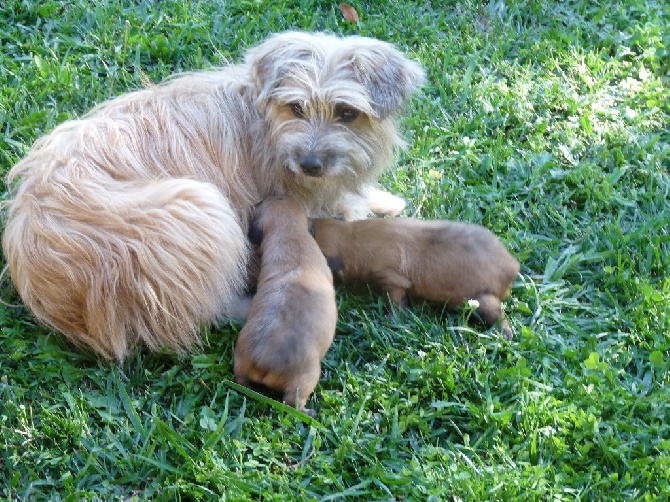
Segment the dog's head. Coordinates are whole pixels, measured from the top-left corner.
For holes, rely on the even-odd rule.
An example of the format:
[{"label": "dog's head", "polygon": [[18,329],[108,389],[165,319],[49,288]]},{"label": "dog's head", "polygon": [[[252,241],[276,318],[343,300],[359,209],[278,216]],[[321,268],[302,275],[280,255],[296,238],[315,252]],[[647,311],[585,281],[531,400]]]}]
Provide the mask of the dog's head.
[{"label": "dog's head", "polygon": [[390,166],[394,148],[403,144],[395,129],[395,118],[413,92],[424,80],[424,72],[418,64],[406,58],[390,44],[377,40],[358,36],[341,38],[320,34],[288,32],[273,37],[249,52],[245,61],[250,68],[257,92],[257,106],[269,129],[268,133],[282,165],[296,175],[308,179],[332,176],[359,177],[364,181],[379,174],[381,170]]}]

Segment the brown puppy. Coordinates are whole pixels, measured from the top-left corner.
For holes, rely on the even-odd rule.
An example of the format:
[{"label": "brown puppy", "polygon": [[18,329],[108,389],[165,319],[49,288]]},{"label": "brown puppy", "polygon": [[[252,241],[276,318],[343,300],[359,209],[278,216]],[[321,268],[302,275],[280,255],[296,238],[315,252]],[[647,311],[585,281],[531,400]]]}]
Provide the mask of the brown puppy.
[{"label": "brown puppy", "polygon": [[251,382],[262,384],[270,388],[283,391],[284,402],[315,417],[315,412],[304,407],[319,380],[321,372],[321,361],[331,344],[335,334],[337,311],[332,274],[323,255],[309,233],[307,216],[297,202],[289,196],[267,197],[257,208],[250,232],[251,242],[260,243],[260,270],[256,293],[252,301],[246,324],[241,331],[235,348],[234,369],[236,382],[246,386]]},{"label": "brown puppy", "polygon": [[446,221],[424,221],[406,218],[376,219],[347,222],[331,219],[313,219],[314,236],[336,277],[345,283],[362,281],[379,287],[395,305],[402,309],[407,306],[408,295],[454,306],[462,305],[465,300],[478,301],[477,313],[487,325],[492,326],[499,321],[506,339],[511,339],[513,332],[501,312],[501,301],[508,297],[511,285],[519,272],[519,264],[494,234],[482,226]]}]

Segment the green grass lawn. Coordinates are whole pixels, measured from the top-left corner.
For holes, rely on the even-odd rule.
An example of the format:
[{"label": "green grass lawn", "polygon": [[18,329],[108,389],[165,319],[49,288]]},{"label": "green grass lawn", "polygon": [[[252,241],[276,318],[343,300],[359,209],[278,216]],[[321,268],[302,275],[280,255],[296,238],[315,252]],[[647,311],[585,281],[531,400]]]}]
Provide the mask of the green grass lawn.
[{"label": "green grass lawn", "polygon": [[[343,20],[336,3],[315,1],[58,1],[4,0],[0,6],[0,170],[3,176],[39,136],[107,98],[178,72],[232,62],[271,32],[295,29],[373,36],[391,42],[426,66],[428,83],[412,101],[401,123],[409,144],[382,184],[409,201],[407,214],[479,223],[495,231],[523,265],[505,309],[517,336],[512,342],[467,320],[467,312],[442,314],[420,303],[409,315],[390,321],[377,297],[339,292],[338,335],[324,361],[322,378],[312,399],[319,421],[312,421],[232,384],[232,353],[239,326],[225,324],[209,331],[204,350],[188,359],[140,352],[121,368],[72,349],[57,335],[37,325],[25,309],[0,305],[0,497],[5,500],[157,499],[292,500],[667,500],[670,494],[670,77],[670,6],[663,0],[627,0],[351,1],[362,19],[358,26]],[[20,302],[6,279],[1,294],[8,303]]]}]

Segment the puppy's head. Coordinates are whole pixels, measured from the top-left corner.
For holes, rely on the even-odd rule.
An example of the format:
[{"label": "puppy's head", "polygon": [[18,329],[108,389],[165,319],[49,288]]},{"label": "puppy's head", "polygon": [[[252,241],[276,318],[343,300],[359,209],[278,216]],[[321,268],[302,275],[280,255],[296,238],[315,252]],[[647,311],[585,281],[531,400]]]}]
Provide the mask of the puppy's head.
[{"label": "puppy's head", "polygon": [[343,284],[345,281],[345,269],[343,261],[339,257],[327,256],[326,257],[327,264],[331,271],[336,284]]},{"label": "puppy's head", "polygon": [[256,86],[258,109],[265,120],[282,166],[308,185],[318,179],[337,176],[365,182],[390,165],[394,148],[403,144],[395,129],[394,119],[412,93],[423,82],[424,72],[418,64],[406,58],[390,44],[366,37],[351,37],[339,38],[322,34],[289,32],[274,36],[248,53],[246,61],[250,68]]},{"label": "puppy's head", "polygon": [[309,220],[312,234],[320,249],[326,258],[327,263],[332,272],[334,280],[338,283],[343,283],[345,279],[345,258],[343,249],[346,249],[348,240],[347,230],[349,224],[340,219],[332,218],[318,218]]},{"label": "puppy's head", "polygon": [[254,215],[248,233],[249,240],[254,245],[258,246],[262,243],[265,233],[279,227],[283,228],[290,226],[295,229],[308,230],[308,224],[307,217],[303,209],[293,197],[284,195],[266,197],[264,200],[254,206]]}]

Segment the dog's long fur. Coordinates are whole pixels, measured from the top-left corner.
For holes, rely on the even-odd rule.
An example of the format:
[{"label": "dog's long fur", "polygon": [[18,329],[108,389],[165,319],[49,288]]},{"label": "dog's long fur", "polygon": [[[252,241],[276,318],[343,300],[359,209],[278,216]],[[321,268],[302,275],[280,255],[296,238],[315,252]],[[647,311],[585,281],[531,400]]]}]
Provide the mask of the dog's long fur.
[{"label": "dog's long fur", "polygon": [[321,361],[333,341],[336,327],[337,311],[332,275],[325,258],[308,230],[308,220],[301,207],[290,196],[267,197],[258,207],[251,232],[260,243],[260,272],[256,294],[253,298],[246,324],[241,331],[235,348],[234,365],[235,379],[239,384],[260,383],[270,388],[283,391],[284,402],[314,416],[311,410],[306,409],[306,404],[321,375]]},{"label": "dog's long fur", "polygon": [[513,333],[501,310],[501,302],[509,296],[511,286],[519,272],[519,264],[495,235],[482,226],[448,221],[425,221],[409,218],[394,218],[346,222],[333,219],[314,219],[312,223],[315,240],[327,258],[336,278],[345,283],[363,282],[379,287],[392,303],[401,308],[407,307],[408,296],[421,298],[454,306],[462,305],[466,300],[476,300],[479,304],[476,311],[487,325],[491,326],[499,321],[505,338],[511,339]]},{"label": "dog's long fur", "polygon": [[378,190],[373,183],[391,163],[394,150],[402,144],[394,123],[399,111],[423,79],[423,70],[387,43],[361,37],[345,37],[289,32],[272,37],[247,53],[243,63],[216,70],[182,75],[145,90],[132,92],[106,102],[81,119],[66,122],[35,143],[28,155],[11,170],[7,180],[12,192],[3,240],[4,253],[17,292],[39,321],[67,335],[70,340],[105,357],[123,360],[137,340],[153,349],[168,348],[181,353],[198,345],[200,325],[235,313],[236,300],[244,290],[249,251],[245,236],[253,204],[270,194],[293,194],[312,216],[344,214],[349,218],[361,218],[372,212],[395,214],[402,210],[403,201]]}]

